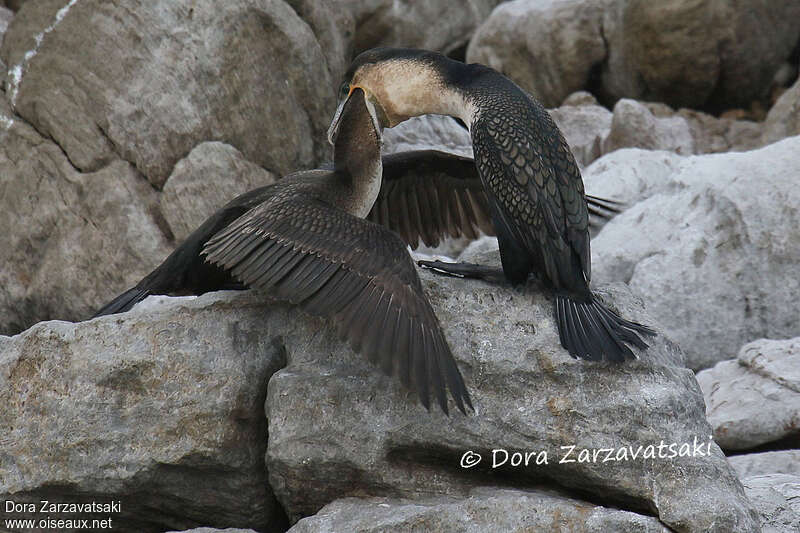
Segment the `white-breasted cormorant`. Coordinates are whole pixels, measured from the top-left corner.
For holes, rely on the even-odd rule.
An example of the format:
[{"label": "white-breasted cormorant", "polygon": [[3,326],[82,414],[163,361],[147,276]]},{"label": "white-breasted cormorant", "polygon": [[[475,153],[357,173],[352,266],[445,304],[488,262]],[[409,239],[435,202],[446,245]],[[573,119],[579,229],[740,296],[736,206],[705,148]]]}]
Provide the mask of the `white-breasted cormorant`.
[{"label": "white-breasted cormorant", "polygon": [[[464,122],[471,132],[476,165],[488,200],[493,226],[498,238],[504,276],[513,283],[523,283],[532,272],[555,292],[555,315],[561,343],[572,355],[592,360],[606,359],[616,361],[635,357],[627,343],[642,349],[648,347],[639,335],[655,335],[650,328],[621,318],[601,303],[590,291],[591,264],[589,228],[589,212],[579,169],[565,139],[543,106],[506,77],[485,65],[460,63],[432,51],[379,47],[360,54],[349,67],[340,90],[340,111],[354,90],[360,89],[374,105],[382,126],[391,127],[411,117],[426,114],[440,114],[452,116]],[[469,277],[486,277],[486,266],[421,262],[438,270]],[[338,110],[331,125],[333,130],[340,115]]]}]

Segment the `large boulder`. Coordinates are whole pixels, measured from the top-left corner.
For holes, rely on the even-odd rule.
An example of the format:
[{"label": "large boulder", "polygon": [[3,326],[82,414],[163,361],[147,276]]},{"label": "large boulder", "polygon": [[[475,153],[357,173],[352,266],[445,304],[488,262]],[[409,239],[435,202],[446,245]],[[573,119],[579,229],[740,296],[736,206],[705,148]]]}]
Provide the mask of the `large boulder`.
[{"label": "large boulder", "polygon": [[725,450],[739,450],[751,448],[787,437],[800,435],[800,337],[788,340],[758,340],[743,346],[736,359],[719,362],[712,368],[698,373],[697,378],[705,397],[708,420],[714,429],[715,441]]},{"label": "large boulder", "polygon": [[8,81],[7,97],[15,112],[60,145],[73,165],[85,173],[99,170],[118,158],[131,162],[155,187],[161,187],[177,161],[203,140],[218,140],[233,145],[249,159],[273,171],[283,173],[314,165],[329,153],[325,134],[335,103],[333,85],[320,45],[308,25],[284,2],[277,0],[215,2],[175,1],[110,3],[96,0],[69,3],[65,0],[28,3],[19,11],[8,30],[0,55],[12,73]]},{"label": "large boulder", "polygon": [[376,46],[401,46],[437,50],[447,54],[465,45],[476,29],[502,0],[448,0],[432,2],[420,2],[412,0],[344,0],[356,21],[353,50],[357,53]]},{"label": "large boulder", "polygon": [[776,74],[790,57],[800,38],[800,27],[795,22],[800,16],[800,4],[794,0],[770,2],[750,2],[746,0],[670,0],[655,2],[647,0],[579,0],[536,2],[518,0],[499,6],[478,30],[468,50],[467,60],[486,63],[505,73],[550,106],[555,106],[574,90],[589,88],[601,95],[605,104],[612,104],[620,98],[662,101],[674,107],[701,107],[719,110],[750,105],[753,100],[767,100]]},{"label": "large boulder", "polygon": [[603,12],[609,2],[578,0],[535,2],[517,0],[499,5],[476,32],[467,49],[467,61],[485,64],[507,75],[537,98],[545,107],[556,107],[571,93],[587,87],[592,69],[602,63],[607,53],[602,27]]},{"label": "large boulder", "polygon": [[0,327],[1,333],[16,333],[43,319],[58,318],[72,319],[90,316],[99,304],[113,296],[113,292],[134,283],[168,254],[170,246],[162,231],[163,219],[159,214],[157,194],[134,166],[118,158],[95,172],[81,172],[75,169],[60,148],[11,112],[5,101],[0,100],[0,205],[0,227],[6,228],[0,235]]},{"label": "large boulder", "polygon": [[[661,332],[638,360],[622,366],[573,360],[559,345],[550,301],[535,284],[519,289],[420,273],[472,395],[476,411],[468,416],[425,411],[414,395],[352,352],[322,320],[305,317],[294,308],[269,302],[258,292],[208,294],[197,298],[151,297],[129,313],[78,324],[45,322],[15,337],[0,339],[0,398],[5,406],[0,418],[5,454],[0,454],[3,499],[69,501],[105,494],[129,503],[115,523],[121,531],[151,531],[202,525],[268,528],[282,519],[264,483],[264,475],[293,520],[309,515],[343,496],[386,496],[417,499],[433,495],[466,497],[475,486],[501,484],[551,490],[572,496],[552,503],[549,512],[589,513],[602,523],[654,524],[640,514],[652,514],[673,530],[757,531],[754,513],[719,448],[711,440],[701,394],[691,372],[681,367],[681,350]],[[627,318],[656,324],[622,285],[602,288],[600,295]],[[502,454],[493,449],[507,449],[509,461],[501,466]],[[529,453],[528,466],[516,462]],[[515,497],[544,498],[540,493]]]},{"label": "large boulder", "polygon": [[[259,318],[264,305],[257,300],[237,300],[235,304],[222,292],[204,299],[155,297],[129,313],[83,323],[43,322],[14,337],[0,337],[0,476],[0,499],[18,502],[121,502],[121,506],[100,517],[113,519],[114,531],[155,532],[206,525],[250,527],[266,531],[282,529],[286,519],[268,486],[264,460],[267,439],[264,406],[267,379],[283,364],[283,354],[270,328],[287,329],[278,312],[268,324]],[[43,518],[36,514],[15,512],[11,518]],[[51,518],[70,519],[70,515],[60,512]]]},{"label": "large boulder", "polygon": [[730,358],[743,344],[762,337],[785,338],[799,335],[800,309],[796,296],[800,291],[800,281],[795,272],[800,259],[800,214],[794,206],[800,205],[800,190],[796,186],[796,177],[800,171],[800,137],[794,137],[751,152],[682,157],[675,154],[628,149],[617,151],[596,161],[583,173],[588,193],[623,201],[631,207],[610,221],[593,241],[593,281],[624,281],[646,300],[648,309],[687,352],[687,364],[696,370]]},{"label": "large boulder", "polygon": [[376,533],[390,531],[434,531],[444,533],[481,533],[487,531],[550,531],[556,524],[559,530],[577,532],[666,533],[670,530],[653,517],[616,509],[612,509],[544,492],[481,487],[474,489],[465,497],[459,498],[441,496],[415,500],[384,498],[359,499],[347,498],[335,501],[313,516],[301,520],[290,529],[290,533],[317,533],[341,531],[357,531],[363,533]]},{"label": "large boulder", "polygon": [[[681,367],[681,351],[662,334],[652,339],[652,346],[638,361],[621,366],[575,361],[561,348],[552,315],[552,301],[534,285],[524,289],[439,277],[423,271],[422,278],[471,393],[477,411],[466,418],[457,412],[448,418],[436,409],[427,414],[413,395],[357,357],[345,356],[333,333],[326,329],[312,336],[284,335],[288,366],[270,379],[267,401],[269,440],[267,459],[271,485],[292,520],[313,514],[330,502],[346,496],[378,496],[413,498],[432,493],[464,498],[474,486],[501,482],[519,486],[543,484],[564,491],[577,491],[594,504],[657,515],[663,523],[677,530],[756,530],[756,523],[737,481],[716,445],[711,442],[700,393],[691,372]],[[626,317],[655,325],[623,286],[601,289],[600,294]],[[695,444],[710,452],[703,457],[651,457],[662,441],[688,450]],[[530,453],[528,466],[510,465],[516,453]],[[583,462],[569,463],[563,456],[570,445]],[[509,463],[493,465],[493,455],[502,460],[501,448],[509,452]],[[603,463],[607,447],[621,460]],[[652,445],[647,459],[641,459],[647,445]],[[477,462],[477,453],[484,459],[473,468],[464,468]]]},{"label": "large boulder", "polygon": [[276,181],[276,176],[245,158],[241,152],[229,145],[217,142],[207,142],[197,146],[183,159],[178,162],[164,186],[160,199],[160,207],[174,239],[178,242],[182,241],[220,207],[224,201],[255,188],[271,184]]}]

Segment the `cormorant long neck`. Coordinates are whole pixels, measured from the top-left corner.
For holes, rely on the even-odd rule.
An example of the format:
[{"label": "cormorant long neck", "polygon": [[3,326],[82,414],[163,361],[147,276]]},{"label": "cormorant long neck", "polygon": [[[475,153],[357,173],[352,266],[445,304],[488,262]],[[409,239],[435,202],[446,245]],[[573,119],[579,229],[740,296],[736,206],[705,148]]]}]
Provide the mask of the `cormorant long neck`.
[{"label": "cormorant long neck", "polygon": [[366,216],[374,203],[380,188],[382,172],[380,149],[381,142],[379,133],[367,107],[363,91],[354,91],[343,110],[334,146],[334,162],[335,174],[338,185],[342,187],[341,207],[353,214],[362,218]]}]

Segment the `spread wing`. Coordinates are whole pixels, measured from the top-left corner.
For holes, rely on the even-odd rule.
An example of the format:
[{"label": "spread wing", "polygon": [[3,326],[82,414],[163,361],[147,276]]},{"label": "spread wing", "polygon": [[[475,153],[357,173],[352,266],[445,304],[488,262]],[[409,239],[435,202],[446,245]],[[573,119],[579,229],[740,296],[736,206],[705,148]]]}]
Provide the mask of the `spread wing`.
[{"label": "spread wing", "polygon": [[[377,199],[367,218],[390,229],[400,235],[407,244],[416,249],[420,241],[429,246],[438,246],[443,238],[464,236],[471,239],[477,238],[479,230],[488,235],[495,235],[488,199],[473,158],[435,150],[420,150],[395,153],[383,157],[383,182]],[[586,195],[589,213],[599,219],[609,219],[619,212],[620,204],[611,200]]]},{"label": "spread wing", "polygon": [[444,412],[448,412],[446,393],[447,388],[460,410],[465,413],[465,404],[471,407],[469,395],[438,321],[424,293],[413,262],[400,238],[386,228],[353,216],[311,197],[294,195],[269,201],[253,209],[211,239],[203,250],[209,261],[230,271],[234,277],[251,287],[267,288],[280,299],[297,304],[312,314],[332,318],[343,337],[347,337],[355,351],[363,353],[388,375],[396,374],[405,385],[417,391],[423,404],[428,408],[430,392],[434,395]]},{"label": "spread wing", "polygon": [[498,208],[495,222],[502,225],[505,232],[528,253],[537,270],[548,277],[556,286],[570,289],[585,287],[590,277],[589,214],[580,172],[567,144],[546,110],[526,97],[508,101],[492,102],[471,127],[477,167],[492,202]]}]

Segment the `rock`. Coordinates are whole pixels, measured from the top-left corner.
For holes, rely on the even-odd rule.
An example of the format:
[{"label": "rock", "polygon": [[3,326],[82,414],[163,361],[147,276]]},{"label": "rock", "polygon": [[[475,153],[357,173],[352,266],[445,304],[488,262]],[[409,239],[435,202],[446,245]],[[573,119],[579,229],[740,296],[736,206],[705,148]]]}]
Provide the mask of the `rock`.
[{"label": "rock", "polygon": [[[757,527],[739,484],[716,445],[710,444],[710,456],[608,462],[559,464],[562,445],[589,448],[659,445],[659,441],[681,443],[710,443],[702,399],[691,372],[680,367],[681,352],[665,335],[658,335],[640,361],[620,366],[575,361],[560,347],[552,316],[552,302],[534,287],[524,290],[479,282],[440,277],[423,271],[421,276],[473,398],[476,414],[465,417],[456,412],[448,418],[436,409],[427,414],[413,394],[377,372],[361,359],[342,354],[340,344],[328,329],[311,337],[283,335],[288,365],[270,380],[266,405],[269,422],[267,460],[271,485],[292,520],[311,515],[335,500],[348,496],[406,498],[435,494],[464,498],[477,485],[502,482],[518,487],[545,485],[585,493],[594,504],[657,515],[663,524],[679,530],[755,531]],[[520,468],[505,466],[491,469],[491,450],[498,448],[513,452],[545,451],[550,463]],[[616,305],[623,316],[655,325],[623,287],[601,288],[602,298]],[[457,466],[468,450],[483,455],[483,464],[468,471]]]},{"label": "rock", "polygon": [[564,106],[584,106],[599,105],[597,99],[590,92],[584,91],[578,91],[573,93],[565,99],[561,105]]},{"label": "rock", "polygon": [[603,142],[608,136],[611,130],[612,122],[612,113],[602,106],[582,104],[578,105],[566,104],[560,107],[549,111],[554,120],[564,135],[579,166],[585,167],[602,155]]},{"label": "rock", "polygon": [[587,86],[592,69],[603,61],[607,52],[602,31],[602,17],[606,2],[594,2],[579,0],[536,2],[518,0],[501,4],[478,29],[467,50],[467,61],[483,63],[505,74],[534,96],[546,107],[557,107],[569,94]]},{"label": "rock", "polygon": [[447,54],[466,44],[478,25],[488,17],[492,10],[502,0],[449,0],[433,2],[425,2],[385,0],[362,0],[355,2],[346,2],[356,21],[354,44],[354,53],[378,46],[399,46],[430,49],[440,51]]},{"label": "rock", "polygon": [[763,128],[763,124],[747,120],[737,120],[726,118],[720,118],[704,113],[687,109],[679,109],[676,114],[687,121],[693,141],[695,154],[735,151],[745,151],[757,148],[765,144],[761,139]]},{"label": "rock", "polygon": [[263,304],[252,298],[231,305],[229,295],[215,292],[204,299],[153,297],[130,313],[77,324],[44,321],[15,337],[0,337],[0,397],[4,407],[0,416],[0,473],[0,498],[17,502],[47,500],[58,502],[97,501],[121,501],[121,512],[111,514],[115,531],[160,531],[206,525],[251,527],[261,530],[283,522],[283,514],[267,485],[264,461],[266,430],[263,407],[266,380],[282,365],[283,355],[259,316]]},{"label": "rock", "polygon": [[244,158],[241,152],[226,144],[217,142],[201,143],[191,151],[187,157],[179,161],[164,186],[160,201],[162,211],[176,242],[181,242],[213,213],[235,196],[256,188],[274,183],[276,176]]},{"label": "rock", "polygon": [[7,8],[0,5],[0,46],[2,43],[3,37],[9,25],[14,17],[14,12]]},{"label": "rock", "polygon": [[800,280],[796,275],[796,266],[800,261],[800,214],[794,206],[800,205],[800,193],[795,184],[799,169],[800,137],[794,137],[755,151],[687,157],[655,152],[622,150],[599,159],[584,172],[588,193],[624,201],[631,207],[607,223],[593,241],[593,280],[598,282],[623,281],[644,298],[648,309],[687,352],[687,364],[694,369],[706,368],[736,352],[745,343],[761,337],[782,338],[797,336],[800,313],[796,296],[800,291]]},{"label": "rock", "polygon": [[744,484],[747,495],[756,507],[761,518],[762,533],[794,533],[800,529],[800,477],[786,474],[774,474],[762,476],[750,477],[744,480]]},{"label": "rock", "polygon": [[319,533],[333,531],[358,531],[364,533],[394,531],[480,532],[489,531],[549,531],[557,524],[559,530],[581,532],[615,531],[620,532],[669,532],[656,518],[621,510],[611,509],[541,492],[491,488],[476,488],[465,498],[435,497],[418,500],[400,500],[388,498],[373,498],[369,499],[345,498],[329,504],[314,516],[302,519],[290,529],[290,533]]},{"label": "rock", "polygon": [[749,343],[740,350],[737,359],[717,363],[713,368],[698,373],[697,378],[705,396],[708,420],[714,429],[715,440],[723,449],[734,450],[748,449],[800,432],[800,337],[788,340],[773,340],[763,339]]},{"label": "rock", "polygon": [[791,88],[785,91],[770,110],[765,121],[762,140],[765,144],[775,142],[786,137],[800,135],[800,79],[797,80]]},{"label": "rock", "polygon": [[694,152],[694,143],[687,121],[680,117],[668,117],[658,118],[641,103],[627,99],[620,99],[615,106],[609,132],[603,144],[603,153],[609,153],[621,147],[634,147],[652,150],[665,150],[687,155]]},{"label": "rock", "polygon": [[157,195],[132,165],[118,159],[96,172],[83,173],[76,170],[57,145],[41,136],[31,127],[12,113],[4,101],[0,101],[0,203],[0,227],[6,228],[0,237],[0,311],[0,333],[16,333],[43,319],[56,318],[72,319],[90,316],[99,304],[113,296],[113,291],[129,286],[158,264],[168,254],[170,247],[162,232]]},{"label": "rock", "polygon": [[748,107],[756,100],[767,101],[776,75],[791,56],[800,36],[800,28],[793,22],[800,17],[800,4],[793,0],[754,4],[737,0],[702,2],[695,0],[669,0],[658,2],[643,0],[578,0],[535,2],[518,0],[500,5],[477,31],[468,49],[467,60],[485,63],[508,75],[550,107],[557,105],[572,91],[589,89],[598,94],[604,104],[611,105],[621,98],[664,102],[673,107],[709,108],[718,111],[735,107]]},{"label": "rock", "polygon": [[419,117],[414,117],[392,128],[384,129],[382,153],[386,154],[411,150],[427,150],[432,149],[445,151],[473,158],[472,143],[469,131],[457,123],[453,118],[441,115],[427,115]]},{"label": "rock", "polygon": [[97,171],[119,157],[131,162],[155,187],[161,187],[176,163],[201,141],[218,140],[237,147],[247,158],[272,171],[282,173],[313,166],[330,152],[325,135],[335,104],[333,86],[321,48],[312,31],[287,4],[277,0],[215,2],[167,1],[125,7],[97,0],[69,3],[65,1],[34,3],[19,12],[7,34],[0,55],[13,73],[9,79],[8,98],[16,112],[62,148],[74,166],[85,172]]},{"label": "rock", "polygon": [[740,479],[744,480],[749,477],[773,474],[788,474],[800,476],[800,450],[782,450],[773,452],[754,453],[729,456],[728,461],[737,473]]}]

